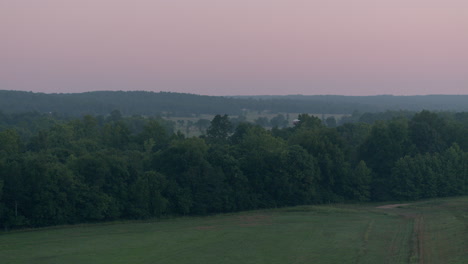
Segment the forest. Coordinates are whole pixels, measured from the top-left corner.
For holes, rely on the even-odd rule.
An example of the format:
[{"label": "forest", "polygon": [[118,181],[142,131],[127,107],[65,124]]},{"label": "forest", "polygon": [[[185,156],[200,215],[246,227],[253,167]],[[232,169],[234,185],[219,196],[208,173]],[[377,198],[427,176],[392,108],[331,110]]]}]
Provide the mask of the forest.
[{"label": "forest", "polygon": [[468,113],[421,111],[406,115],[392,115],[388,119],[388,113],[361,115],[370,122],[354,121],[331,127],[318,118],[307,114],[298,115],[300,122],[292,127],[274,127],[268,130],[256,124],[245,122],[233,123],[228,115],[215,115],[205,133],[198,137],[187,137],[179,131],[174,131],[174,124],[161,118],[136,115],[127,116],[116,110],[107,115],[88,115],[64,118],[53,114],[31,113],[16,114],[0,113],[0,224],[6,229],[95,222],[128,219],[142,219],[181,215],[204,215],[262,208],[271,208],[296,205],[350,202],[412,200],[468,194]]},{"label": "forest", "polygon": [[0,111],[7,113],[22,113],[26,112],[57,113],[67,116],[78,117],[85,115],[106,115],[115,110],[119,110],[125,116],[137,115],[150,116],[175,116],[184,117],[205,114],[215,115],[221,113],[231,115],[240,115],[244,110],[260,112],[285,113],[345,114],[349,115],[356,111],[362,113],[375,113],[389,110],[394,111],[404,110],[415,111],[429,110],[434,111],[449,111],[464,112],[468,111],[468,95],[438,95],[416,96],[392,96],[388,95],[372,96],[351,96],[323,95],[307,96],[301,95],[279,96],[236,96],[226,97],[164,92],[130,91],[101,91],[78,93],[51,94],[4,90],[0,90]]}]

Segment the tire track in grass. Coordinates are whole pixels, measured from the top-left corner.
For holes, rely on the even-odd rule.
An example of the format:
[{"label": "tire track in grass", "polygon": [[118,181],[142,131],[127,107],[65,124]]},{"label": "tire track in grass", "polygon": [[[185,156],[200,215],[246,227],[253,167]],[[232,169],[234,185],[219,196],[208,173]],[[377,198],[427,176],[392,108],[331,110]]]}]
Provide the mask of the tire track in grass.
[{"label": "tire track in grass", "polygon": [[411,212],[406,211],[406,209],[401,209],[411,204],[392,204],[375,207],[381,210],[387,210],[396,216],[401,217],[393,230],[394,232],[388,247],[388,256],[385,263],[391,264],[394,263],[407,263],[411,256],[412,239],[412,235],[414,230],[414,224],[415,214]]},{"label": "tire track in grass", "polygon": [[427,264],[428,263],[432,263],[430,261],[430,259],[426,259],[425,248],[424,244],[425,240],[425,229],[424,231],[425,226],[424,221],[424,217],[421,215],[418,219],[418,253],[420,257],[419,262],[419,264],[424,264],[426,260],[428,260]]},{"label": "tire track in grass", "polygon": [[[387,259],[386,263],[390,264],[395,263],[402,263],[403,259],[402,258],[402,254],[399,253],[402,249],[402,244],[404,244],[405,239],[405,235],[407,231],[406,228],[408,225],[408,219],[402,219],[398,224],[395,232],[390,243],[390,245],[388,249],[389,256]],[[406,258],[407,254],[405,257]]]},{"label": "tire track in grass", "polygon": [[425,262],[424,240],[425,235],[424,232],[424,219],[422,215],[418,215],[418,216],[414,218],[414,224],[412,242],[413,240],[412,246],[412,250],[410,256],[409,263],[413,263],[424,264]]},{"label": "tire track in grass", "polygon": [[369,237],[369,235],[372,231],[372,230],[375,220],[370,220],[367,225],[367,226],[363,235],[361,246],[357,255],[355,264],[356,263],[357,264],[361,263],[362,259],[367,253],[367,249]]}]

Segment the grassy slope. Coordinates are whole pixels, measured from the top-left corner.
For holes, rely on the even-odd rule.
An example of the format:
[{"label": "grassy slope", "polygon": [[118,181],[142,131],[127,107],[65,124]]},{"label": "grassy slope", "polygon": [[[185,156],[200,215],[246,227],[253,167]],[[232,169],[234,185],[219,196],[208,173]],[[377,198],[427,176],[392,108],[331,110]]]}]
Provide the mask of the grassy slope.
[{"label": "grassy slope", "polygon": [[8,233],[0,235],[0,263],[11,263],[213,263],[420,263],[468,263],[468,197],[461,198],[441,199],[415,203],[409,206],[391,209],[378,209],[371,205],[306,206],[195,218],[181,218],[151,222],[78,226]]}]

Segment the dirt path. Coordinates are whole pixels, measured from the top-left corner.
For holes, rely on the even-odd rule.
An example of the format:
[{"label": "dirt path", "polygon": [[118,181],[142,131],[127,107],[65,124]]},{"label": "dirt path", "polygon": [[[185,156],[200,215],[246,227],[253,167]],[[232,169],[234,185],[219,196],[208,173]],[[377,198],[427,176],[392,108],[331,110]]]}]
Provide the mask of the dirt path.
[{"label": "dirt path", "polygon": [[[425,239],[424,224],[423,216],[414,213],[406,212],[400,212],[399,215],[403,216],[407,219],[411,219],[414,223],[413,226],[412,249],[411,248],[410,262],[417,261],[418,264],[424,264],[425,262],[424,239]],[[392,209],[407,206],[411,204],[391,204],[375,207],[381,209]]]},{"label": "dirt path", "polygon": [[417,259],[419,264],[423,264],[425,263],[425,259],[424,241],[425,237],[424,226],[424,220],[422,216],[420,216],[415,219],[415,223],[414,232],[415,239],[414,241],[416,250],[415,251]]}]

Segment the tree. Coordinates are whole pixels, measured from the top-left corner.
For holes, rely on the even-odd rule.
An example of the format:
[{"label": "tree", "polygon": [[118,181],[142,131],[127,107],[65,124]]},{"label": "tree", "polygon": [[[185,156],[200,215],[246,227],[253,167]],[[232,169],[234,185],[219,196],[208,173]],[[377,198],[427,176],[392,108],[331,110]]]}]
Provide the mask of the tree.
[{"label": "tree", "polygon": [[23,176],[21,165],[22,161],[21,157],[15,156],[17,157],[9,157],[2,160],[0,158],[0,180],[3,184],[3,194],[1,198],[3,205],[3,211],[0,217],[2,223],[5,230],[9,229],[11,227],[19,227],[29,225],[28,220],[25,216],[27,209],[27,205],[30,204],[28,200],[28,193],[27,186],[28,182],[24,175]]},{"label": "tree", "polygon": [[228,145],[222,144],[224,145],[211,145],[208,154],[207,158],[214,170],[215,174],[218,177],[224,180],[224,182],[219,184],[223,187],[218,187],[219,195],[220,200],[217,202],[221,202],[223,207],[223,211],[235,211],[251,209],[253,208],[251,197],[252,192],[247,178],[240,167],[239,160],[234,157],[234,148]]},{"label": "tree", "polygon": [[267,117],[258,117],[254,122],[255,124],[260,126],[265,127],[269,126],[269,121]]},{"label": "tree", "polygon": [[21,141],[19,135],[16,130],[8,129],[9,130],[0,131],[0,156],[5,155],[10,155],[15,154],[19,152],[21,147]]},{"label": "tree", "polygon": [[344,191],[344,179],[348,176],[350,168],[350,164],[347,158],[347,150],[345,142],[334,129],[323,127],[318,127],[307,129],[307,127],[300,127],[289,139],[289,144],[302,146],[310,154],[317,160],[321,175],[320,182],[320,195],[325,203],[326,202],[339,201],[343,199]]},{"label": "tree", "polygon": [[116,122],[121,121],[123,117],[122,116],[121,112],[118,110],[113,110],[110,114],[107,119],[107,122]]},{"label": "tree", "polygon": [[[74,223],[78,220],[76,219],[75,202],[76,193],[75,184],[74,174],[64,165],[54,161],[51,161],[41,175],[34,175],[37,176],[32,183],[34,187],[32,192],[33,198],[32,203],[35,205],[29,218],[36,226],[54,225]],[[27,177],[31,180],[35,177]],[[28,164],[29,169],[34,169],[29,166]]]},{"label": "tree", "polygon": [[228,135],[231,133],[232,129],[232,125],[227,115],[222,116],[220,115],[216,115],[211,122],[210,126],[207,130],[207,139],[211,142],[221,143],[222,142],[227,142]]},{"label": "tree", "polygon": [[281,168],[282,168],[281,155],[287,144],[281,139],[274,137],[262,127],[249,124],[239,125],[232,137],[232,141],[235,145],[234,148],[235,158],[239,160],[239,167],[248,180],[251,192],[249,199],[254,207],[268,207],[277,206],[283,202],[278,199],[279,193],[283,192],[281,188],[287,188],[286,186],[282,186],[277,182],[282,181]]},{"label": "tree", "polygon": [[195,125],[198,129],[200,133],[204,133],[208,127],[209,127],[211,122],[207,119],[199,119],[196,123],[195,121]]},{"label": "tree", "polygon": [[429,152],[429,153],[440,152],[446,148],[446,142],[444,138],[445,132],[447,125],[444,119],[440,118],[437,114],[427,111],[422,111],[414,116],[411,120],[409,125],[410,135],[411,140],[414,144],[420,153],[424,153]]},{"label": "tree", "polygon": [[126,124],[121,121],[117,121],[119,122],[111,123],[106,123],[103,128],[102,135],[103,141],[106,146],[115,148],[119,149],[123,149],[127,146],[130,141],[130,131]]},{"label": "tree", "polygon": [[298,117],[299,122],[297,126],[295,126],[299,128],[310,129],[319,128],[323,126],[322,122],[319,118],[314,116],[310,116],[307,114],[300,114]]},{"label": "tree", "polygon": [[356,166],[353,171],[349,175],[349,176],[345,178],[345,185],[344,189],[346,198],[362,202],[367,201],[371,198],[370,197],[371,171],[367,166],[364,161],[361,160]]},{"label": "tree", "polygon": [[191,128],[193,125],[193,121],[189,120],[187,120],[186,125],[186,135],[189,136],[190,134]]},{"label": "tree", "polygon": [[337,124],[336,120],[334,116],[331,116],[327,118],[325,122],[326,122],[327,126],[332,128],[337,126]]},{"label": "tree", "polygon": [[272,127],[283,128],[288,126],[288,120],[283,116],[285,115],[280,114],[276,116],[272,118],[271,117],[270,124]]},{"label": "tree", "polygon": [[397,160],[413,152],[413,147],[410,140],[409,141],[408,121],[404,119],[399,119],[388,122],[376,122],[372,127],[370,134],[359,148],[359,152],[358,159],[365,161],[366,165],[371,169],[374,174],[373,176],[372,189],[372,199],[379,200],[387,200],[391,199],[389,184],[391,172]]},{"label": "tree", "polygon": [[442,196],[462,195],[467,193],[468,187],[468,163],[467,154],[463,152],[457,144],[453,144],[452,146],[442,153],[441,157],[443,166],[443,177],[438,183]]},{"label": "tree", "polygon": [[282,182],[278,182],[278,188],[283,190],[281,194],[277,199],[283,201],[284,205],[294,205],[315,203],[320,201],[320,198],[318,194],[321,175],[317,160],[299,145],[287,146],[287,150],[281,153],[281,170],[277,179],[283,179]]},{"label": "tree", "polygon": [[203,214],[211,212],[221,212],[220,199],[222,199],[220,193],[223,189],[222,182],[223,182],[222,175],[215,174],[215,170],[207,160],[208,146],[205,141],[199,138],[188,138],[188,139],[173,141],[170,147],[154,155],[153,162],[153,169],[163,173],[168,176],[169,182],[168,192],[172,198],[170,207],[176,212],[182,214],[194,213],[195,214]]},{"label": "tree", "polygon": [[158,122],[154,120],[149,120],[145,125],[142,132],[137,136],[138,143],[145,146],[151,149],[147,150],[154,151],[161,148],[169,143],[169,137],[167,132],[165,128]]},{"label": "tree", "polygon": [[[300,122],[296,127],[267,129],[252,123],[239,123],[232,134],[232,124],[227,115],[218,115],[210,122],[207,136],[187,138],[180,132],[174,134],[170,124],[160,119],[137,116],[115,118],[105,122],[103,117],[86,116],[80,119],[61,119],[53,114],[46,119],[40,114],[30,114],[11,116],[0,114],[0,223],[6,229],[122,219],[157,217],[164,215],[196,214],[200,215],[241,210],[315,203],[378,200],[404,200],[468,194],[468,155],[465,149],[468,124],[466,116],[458,114],[421,112],[410,121],[404,117],[375,122],[379,115],[362,114],[374,124],[355,123],[333,128],[324,126],[318,118],[306,114],[300,115]],[[25,121],[40,124],[29,127],[12,125]],[[422,131],[422,139],[417,138],[418,131]],[[421,145],[428,140],[428,149]]]},{"label": "tree", "polygon": [[167,180],[165,176],[155,171],[148,171],[140,175],[139,175],[135,182],[130,186],[129,194],[129,198],[132,205],[130,209],[129,216],[135,218],[158,217],[165,213],[167,209],[168,201],[163,195],[167,187]]},{"label": "tree", "polygon": [[73,130],[73,134],[74,134],[76,140],[85,139],[97,139],[99,132],[98,121],[96,117],[90,115],[86,115],[80,120],[78,119],[70,121],[69,123]]},{"label": "tree", "polygon": [[358,158],[359,153],[359,148],[366,140],[370,133],[371,129],[371,125],[363,123],[347,123],[343,125],[336,128],[336,130],[340,136],[345,142],[345,143],[349,148],[350,152],[349,157],[352,163],[356,163],[361,160]]}]

